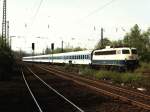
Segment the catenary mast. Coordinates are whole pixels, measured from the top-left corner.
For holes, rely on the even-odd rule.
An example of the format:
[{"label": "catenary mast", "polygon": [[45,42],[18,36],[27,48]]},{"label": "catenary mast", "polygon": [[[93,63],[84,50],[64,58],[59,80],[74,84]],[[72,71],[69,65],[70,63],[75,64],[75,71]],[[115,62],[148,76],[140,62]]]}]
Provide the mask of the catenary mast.
[{"label": "catenary mast", "polygon": [[6,20],[6,0],[4,0],[3,3],[3,14],[2,27],[2,40],[3,44],[1,45],[6,46],[6,23],[7,25]]}]

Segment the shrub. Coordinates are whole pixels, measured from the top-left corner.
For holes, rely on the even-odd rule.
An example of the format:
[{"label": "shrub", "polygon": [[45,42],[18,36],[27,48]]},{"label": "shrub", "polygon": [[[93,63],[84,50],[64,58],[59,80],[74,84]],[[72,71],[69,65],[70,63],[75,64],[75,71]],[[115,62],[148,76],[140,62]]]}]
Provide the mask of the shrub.
[{"label": "shrub", "polygon": [[142,62],[141,64],[140,62],[140,67],[135,70],[135,73],[139,72],[137,73],[143,73],[145,71],[150,70],[150,63],[148,63]]},{"label": "shrub", "polygon": [[79,71],[81,75],[90,76],[94,76],[96,71],[93,69],[88,68],[90,67],[82,67],[82,69],[81,67]]},{"label": "shrub", "polygon": [[13,61],[13,56],[9,48],[7,47],[2,47],[4,48],[0,47],[0,80],[5,80],[10,78],[10,73],[12,72],[12,68],[14,60]]}]

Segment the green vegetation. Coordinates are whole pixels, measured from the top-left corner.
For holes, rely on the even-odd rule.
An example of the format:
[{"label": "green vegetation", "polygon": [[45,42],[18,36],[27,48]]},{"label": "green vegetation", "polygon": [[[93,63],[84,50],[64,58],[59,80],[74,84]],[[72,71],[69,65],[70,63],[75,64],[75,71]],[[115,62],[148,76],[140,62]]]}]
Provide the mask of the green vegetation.
[{"label": "green vegetation", "polygon": [[150,63],[142,63],[144,62],[140,63],[140,67],[135,70],[135,73],[149,73],[150,71]]},{"label": "green vegetation", "polygon": [[144,74],[142,74],[143,70],[145,70],[147,67],[150,71],[148,64],[142,63],[140,68],[139,68],[134,72],[130,73],[132,72],[125,72],[125,73],[113,71],[99,70],[91,69],[90,67],[86,67],[82,66],[75,68],[77,67],[74,67],[67,65],[64,67],[66,71],[73,72],[77,72],[81,75],[87,77],[99,80],[106,80],[111,82],[115,84],[128,85],[126,86],[137,87],[144,87],[149,88],[150,86],[150,75],[147,77],[146,78]]},{"label": "green vegetation", "polygon": [[113,83],[118,84],[122,84],[131,86],[136,87],[150,87],[150,76],[149,78],[145,77],[140,73],[134,73],[126,72],[128,73],[123,73],[112,71],[99,70],[95,70],[87,68],[86,69],[82,69],[82,75],[88,77],[86,76],[90,76],[96,79],[103,80],[108,80],[112,82]]},{"label": "green vegetation", "polygon": [[[66,47],[68,48],[64,48],[62,52],[62,50],[63,49],[59,48],[54,49],[53,53],[62,53],[67,52],[78,51],[87,50],[85,48],[75,47],[77,48],[70,47],[72,48]],[[47,54],[51,54],[52,52],[53,51],[49,48],[46,48],[45,53]]]},{"label": "green vegetation", "polygon": [[7,43],[5,46],[4,43],[2,39],[1,38],[0,36],[0,80],[5,80],[10,78],[10,74],[12,71],[13,62],[14,62],[12,53]]},{"label": "green vegetation", "polygon": [[[126,35],[125,35],[123,40],[113,41],[111,41],[106,38],[104,38],[103,43],[104,46],[126,46],[133,47],[137,48],[139,56],[140,56],[140,60],[146,62],[150,62],[150,28],[147,29],[147,31],[143,31],[143,33],[137,24],[136,24],[131,28],[130,32],[126,33]],[[101,47],[101,42],[97,42],[99,43],[95,46],[95,49],[100,49]]]}]

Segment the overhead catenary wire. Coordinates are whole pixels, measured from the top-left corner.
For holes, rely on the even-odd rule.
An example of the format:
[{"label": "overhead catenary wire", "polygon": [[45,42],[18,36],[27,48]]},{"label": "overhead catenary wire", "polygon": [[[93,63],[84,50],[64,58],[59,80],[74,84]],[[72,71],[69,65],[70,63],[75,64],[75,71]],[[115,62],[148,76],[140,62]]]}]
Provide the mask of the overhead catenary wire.
[{"label": "overhead catenary wire", "polygon": [[[29,23],[25,23],[24,25],[25,29],[26,34],[25,32],[26,35],[24,36],[30,35],[30,34],[32,31],[33,26],[37,16],[41,8],[42,4],[44,0],[40,0],[40,1],[35,11],[35,13],[33,13],[33,17],[32,15],[31,19]],[[26,44],[26,39],[25,42]],[[26,46],[26,45],[25,44],[25,46]],[[29,48],[30,48],[30,47],[29,46]]]},{"label": "overhead catenary wire", "polygon": [[36,11],[33,17],[33,19],[31,25],[35,24],[34,23],[34,21],[35,21],[40,9],[43,2],[43,0],[41,0],[39,5],[38,6]]},{"label": "overhead catenary wire", "polygon": [[111,4],[117,0],[112,0],[108,2],[102,6],[96,9],[89,13],[86,17],[87,17],[91,16],[100,11],[103,10],[103,9]]}]

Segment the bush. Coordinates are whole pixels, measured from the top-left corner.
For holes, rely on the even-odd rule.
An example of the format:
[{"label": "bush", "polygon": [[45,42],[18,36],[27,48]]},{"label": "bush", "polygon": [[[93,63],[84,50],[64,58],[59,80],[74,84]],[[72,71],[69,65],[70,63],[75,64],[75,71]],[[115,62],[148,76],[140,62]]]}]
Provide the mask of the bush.
[{"label": "bush", "polygon": [[12,72],[12,68],[14,60],[13,61],[13,56],[10,49],[8,48],[10,47],[0,47],[0,80],[5,80],[10,78],[10,73]]},{"label": "bush", "polygon": [[86,76],[94,76],[95,72],[97,72],[93,69],[88,68],[90,67],[81,67],[79,71],[80,74]]},{"label": "bush", "polygon": [[141,57],[140,60],[144,62],[150,62],[150,52],[146,52],[142,54],[141,53]]},{"label": "bush", "polygon": [[148,70],[149,72],[150,68],[150,63],[148,63],[142,62],[141,64],[140,62],[140,67],[135,70],[135,73],[139,72],[137,73],[142,73]]},{"label": "bush", "polygon": [[150,87],[150,79],[145,78],[141,75],[137,73],[132,73],[126,72],[128,73],[122,73],[109,71],[101,70],[102,71],[98,70],[99,71],[88,68],[81,68],[80,71],[82,75],[86,76],[90,76],[91,78],[95,77],[93,78],[104,80],[110,80],[114,83],[119,84],[123,83],[127,85],[131,85],[135,87]]},{"label": "bush", "polygon": [[142,76],[138,74],[128,73],[124,73],[123,75],[122,73],[122,78],[121,78],[123,83],[130,84],[135,84],[140,82],[142,78]]}]

